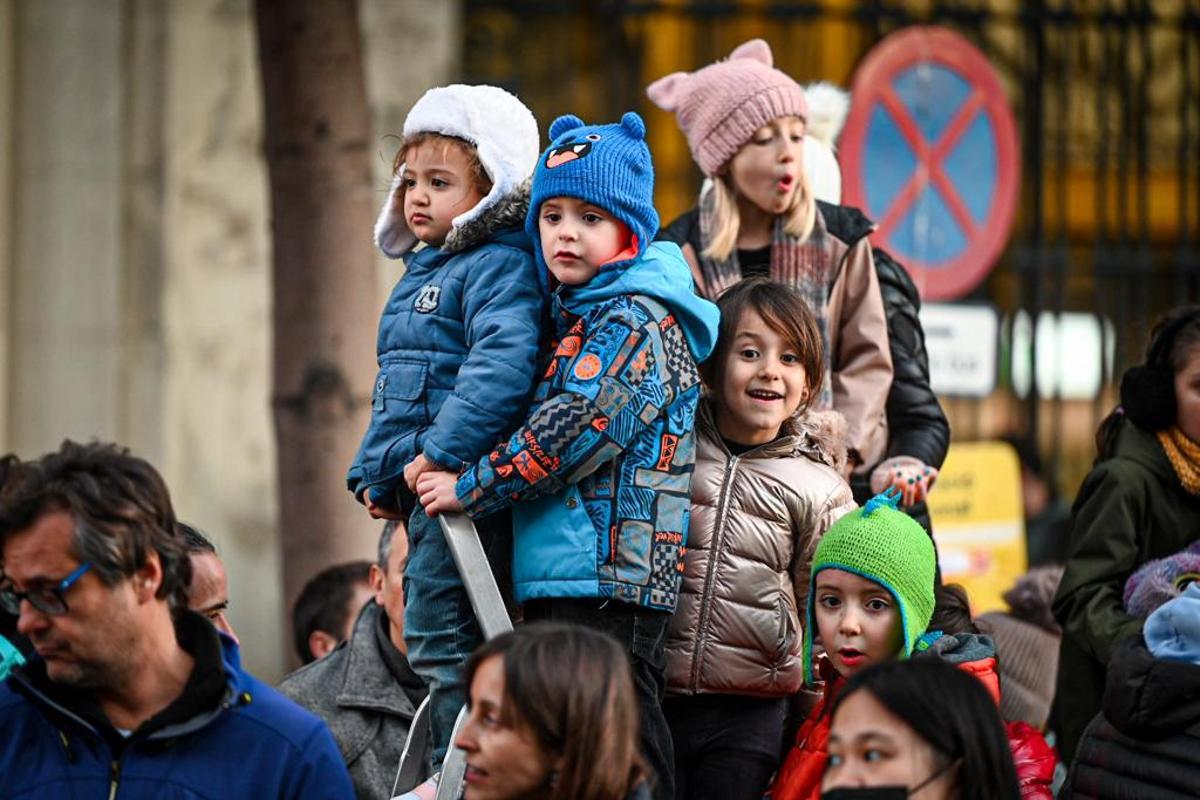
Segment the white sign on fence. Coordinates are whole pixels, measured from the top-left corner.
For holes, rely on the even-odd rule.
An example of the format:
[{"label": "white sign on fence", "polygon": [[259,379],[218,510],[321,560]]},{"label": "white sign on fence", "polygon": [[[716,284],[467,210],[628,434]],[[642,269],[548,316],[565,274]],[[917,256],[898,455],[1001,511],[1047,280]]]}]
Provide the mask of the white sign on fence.
[{"label": "white sign on fence", "polygon": [[971,397],[989,396],[996,386],[999,318],[994,308],[987,305],[959,305],[927,303],[921,308],[920,317],[925,334],[933,390],[938,394]]}]

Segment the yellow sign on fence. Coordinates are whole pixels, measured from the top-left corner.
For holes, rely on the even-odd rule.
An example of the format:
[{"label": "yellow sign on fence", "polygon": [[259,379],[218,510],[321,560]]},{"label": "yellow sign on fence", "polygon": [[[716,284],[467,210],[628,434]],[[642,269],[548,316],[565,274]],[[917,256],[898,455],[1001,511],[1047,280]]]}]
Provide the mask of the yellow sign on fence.
[{"label": "yellow sign on fence", "polygon": [[1019,462],[1012,447],[1002,442],[962,442],[952,444],[928,503],[944,582],[962,584],[969,593],[973,614],[1006,608],[1001,596],[1027,568],[1027,558]]}]

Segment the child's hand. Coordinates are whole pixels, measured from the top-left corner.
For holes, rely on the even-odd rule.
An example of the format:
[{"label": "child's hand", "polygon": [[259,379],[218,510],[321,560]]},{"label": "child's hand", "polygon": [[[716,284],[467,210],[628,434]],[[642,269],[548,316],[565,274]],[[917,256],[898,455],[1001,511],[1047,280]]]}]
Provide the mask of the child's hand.
[{"label": "child's hand", "polygon": [[409,489],[416,492],[416,486],[418,478],[425,472],[438,469],[438,467],[425,457],[423,453],[418,455],[404,467],[403,474],[404,479]]},{"label": "child's hand", "polygon": [[938,475],[938,470],[913,457],[905,456],[897,456],[881,463],[871,472],[870,485],[872,494],[879,494],[894,486],[903,493],[901,500],[902,506],[912,506],[925,500]]},{"label": "child's hand", "polygon": [[433,517],[443,513],[463,512],[463,507],[457,498],[456,489],[457,477],[455,473],[435,469],[424,472],[417,480],[415,490],[427,515]]},{"label": "child's hand", "polygon": [[398,508],[385,506],[374,503],[370,498],[368,493],[365,497],[365,504],[368,512],[372,518],[390,520],[405,521],[406,517]]}]

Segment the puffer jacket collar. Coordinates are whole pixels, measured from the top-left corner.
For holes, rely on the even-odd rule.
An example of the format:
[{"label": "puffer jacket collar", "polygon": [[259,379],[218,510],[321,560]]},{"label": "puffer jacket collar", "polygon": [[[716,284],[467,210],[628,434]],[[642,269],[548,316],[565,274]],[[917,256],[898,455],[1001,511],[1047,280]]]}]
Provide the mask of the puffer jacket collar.
[{"label": "puffer jacket collar", "polygon": [[[835,411],[809,411],[785,420],[778,438],[740,454],[739,458],[776,458],[792,456],[803,456],[842,472],[846,462],[845,421],[841,414]],[[697,431],[712,441],[727,455],[732,455],[721,436],[715,420],[714,404],[716,400],[708,394],[699,405],[697,419]]]}]

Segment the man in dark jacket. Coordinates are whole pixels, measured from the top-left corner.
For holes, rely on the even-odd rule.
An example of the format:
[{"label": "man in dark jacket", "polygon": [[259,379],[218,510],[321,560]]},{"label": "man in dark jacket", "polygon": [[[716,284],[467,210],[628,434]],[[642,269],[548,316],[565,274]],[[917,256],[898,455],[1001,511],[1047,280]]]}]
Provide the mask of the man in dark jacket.
[{"label": "man in dark jacket", "polygon": [[422,757],[418,762],[420,769],[397,780],[397,769],[417,708],[427,693],[426,687],[408,664],[403,634],[403,574],[407,551],[407,533],[402,523],[387,522],[380,538],[377,563],[370,566],[370,579],[375,598],[366,604],[356,620],[351,638],[323,658],[305,666],[285,678],[279,689],[287,696],[321,716],[330,727],[350,772],[358,798],[391,798],[394,784],[399,792],[409,789],[429,774],[430,743],[427,728],[416,732],[412,746]]},{"label": "man in dark jacket", "polygon": [[165,797],[350,798],[354,791],[325,724],[240,669],[237,646],[186,605],[191,566],[163,480],[149,464],[112,445],[66,443],[56,452],[24,465],[5,485],[0,510],[0,604],[18,615],[18,630],[32,641],[37,655],[12,673],[0,690],[0,770],[5,798],[81,797]]}]

